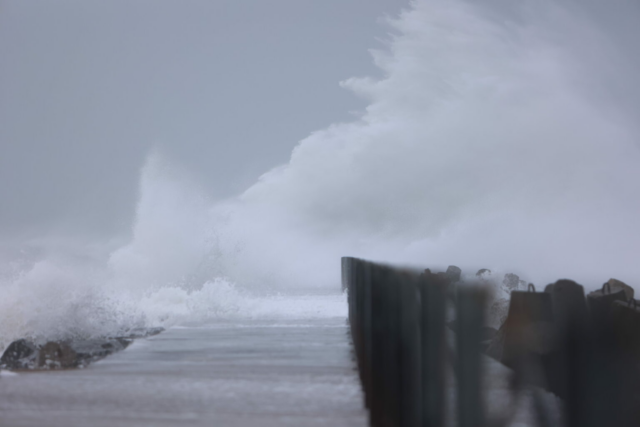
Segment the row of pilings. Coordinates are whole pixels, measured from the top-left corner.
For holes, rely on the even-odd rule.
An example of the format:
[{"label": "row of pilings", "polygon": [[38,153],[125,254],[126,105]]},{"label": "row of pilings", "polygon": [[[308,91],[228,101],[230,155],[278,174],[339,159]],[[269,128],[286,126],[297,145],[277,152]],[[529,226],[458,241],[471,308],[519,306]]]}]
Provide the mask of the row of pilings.
[{"label": "row of pilings", "polygon": [[[358,368],[372,427],[506,427],[513,420],[507,416],[491,419],[487,416],[484,366],[488,356],[483,353],[489,348],[493,358],[512,369],[511,392],[515,394],[525,389],[530,391],[534,425],[571,427],[640,426],[640,374],[640,310],[634,301],[620,301],[606,293],[586,298],[582,286],[568,280],[561,280],[547,287],[546,292],[512,291],[508,316],[494,340],[488,344],[483,335],[486,305],[490,290],[478,283],[453,286],[448,274],[399,268],[349,257],[342,259],[343,288],[348,292],[349,322]],[[544,396],[550,393],[561,398],[560,416],[553,418],[544,403]]]}]

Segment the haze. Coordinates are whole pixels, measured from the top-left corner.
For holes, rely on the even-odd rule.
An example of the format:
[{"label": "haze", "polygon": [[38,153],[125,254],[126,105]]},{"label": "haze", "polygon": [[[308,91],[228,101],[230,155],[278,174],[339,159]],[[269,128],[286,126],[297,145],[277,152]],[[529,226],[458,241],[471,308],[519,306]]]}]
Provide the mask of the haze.
[{"label": "haze", "polygon": [[212,198],[232,196],[248,187],[265,171],[288,160],[292,148],[309,133],[334,122],[352,120],[351,111],[364,109],[364,102],[338,86],[340,81],[355,75],[379,75],[367,49],[383,45],[375,38],[384,37],[388,30],[378,18],[394,13],[409,3],[386,0],[360,0],[188,1],[4,1],[0,2],[0,201],[0,234],[6,238],[34,238],[44,234],[93,235],[102,239],[129,233],[135,209],[140,168],[151,149],[158,149],[192,176]]}]

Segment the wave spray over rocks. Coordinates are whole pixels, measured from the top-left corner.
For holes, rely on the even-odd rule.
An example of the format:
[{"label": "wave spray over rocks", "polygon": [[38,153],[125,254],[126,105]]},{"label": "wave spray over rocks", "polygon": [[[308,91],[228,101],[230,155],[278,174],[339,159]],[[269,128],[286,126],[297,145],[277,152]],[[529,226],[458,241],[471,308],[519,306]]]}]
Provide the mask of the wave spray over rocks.
[{"label": "wave spray over rocks", "polygon": [[631,17],[638,16],[638,5],[620,0],[603,6],[594,1],[476,2],[457,0],[415,0],[409,9],[386,21],[391,29],[384,49],[371,51],[375,62],[383,74],[383,78],[349,78],[340,84],[369,101],[367,109],[352,122],[335,124],[300,141],[287,164],[269,171],[245,192],[232,199],[212,201],[162,153],[151,153],[141,172],[137,213],[130,242],[89,243],[41,237],[0,254],[0,349],[19,338],[38,340],[125,336],[133,329],[207,323],[222,318],[288,319],[347,315],[344,298],[340,293],[340,257],[346,254],[373,260],[433,266],[455,264],[467,271],[489,266],[493,271],[513,272],[541,287],[564,276],[594,288],[613,276],[637,288],[640,278],[640,128],[640,85],[640,54],[632,41],[640,39],[640,31]]}]

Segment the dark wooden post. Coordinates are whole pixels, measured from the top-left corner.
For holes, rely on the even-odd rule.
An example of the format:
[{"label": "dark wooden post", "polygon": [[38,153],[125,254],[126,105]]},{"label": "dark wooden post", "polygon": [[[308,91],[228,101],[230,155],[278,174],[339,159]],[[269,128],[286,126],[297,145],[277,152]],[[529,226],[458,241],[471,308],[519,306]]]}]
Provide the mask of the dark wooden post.
[{"label": "dark wooden post", "polygon": [[482,369],[481,346],[481,335],[484,322],[484,308],[486,297],[486,293],[484,289],[477,286],[458,287],[457,304],[457,330],[456,367],[458,407],[457,414],[459,427],[483,427],[485,423],[485,415],[482,397]]},{"label": "dark wooden post", "polygon": [[371,310],[372,340],[371,347],[372,391],[371,412],[372,422],[375,427],[398,427],[400,415],[399,404],[399,345],[398,334],[399,310],[396,274],[392,269],[386,266],[373,265],[371,275]]},{"label": "dark wooden post", "polygon": [[371,281],[370,285],[371,295],[371,391],[370,409],[371,423],[373,427],[381,427],[385,425],[384,420],[385,409],[384,404],[385,397],[384,388],[384,372],[386,361],[383,356],[384,348],[389,344],[385,342],[386,334],[386,323],[385,318],[387,314],[385,288],[385,272],[383,268],[376,264],[371,264]]},{"label": "dark wooden post", "polygon": [[341,267],[342,287],[342,291],[348,290],[349,284],[351,280],[352,268],[351,269],[354,258],[350,257],[341,257]]},{"label": "dark wooden post", "polygon": [[418,287],[421,305],[420,314],[420,338],[422,359],[421,374],[422,406],[422,426],[427,427],[441,427],[445,425],[445,325],[447,282],[438,276],[429,274],[422,274],[418,280]]},{"label": "dark wooden post", "polygon": [[399,327],[400,357],[399,361],[400,371],[400,426],[405,427],[420,427],[422,415],[421,368],[420,323],[419,297],[417,285],[418,280],[417,275],[411,272],[396,272],[399,300]]},{"label": "dark wooden post", "polygon": [[371,356],[372,358],[372,309],[371,296],[372,266],[370,262],[363,261],[361,265],[362,271],[362,297],[363,301],[362,314],[362,334],[363,356],[363,363],[361,368],[363,372],[363,388],[365,391],[365,404],[367,408],[371,409],[372,389],[372,374],[373,376]]}]

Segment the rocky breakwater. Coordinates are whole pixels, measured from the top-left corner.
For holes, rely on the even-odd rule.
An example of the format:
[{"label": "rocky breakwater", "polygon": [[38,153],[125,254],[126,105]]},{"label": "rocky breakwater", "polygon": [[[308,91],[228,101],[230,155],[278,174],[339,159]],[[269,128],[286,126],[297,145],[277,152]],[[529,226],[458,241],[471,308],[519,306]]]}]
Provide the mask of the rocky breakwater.
[{"label": "rocky breakwater", "polygon": [[[536,291],[535,285],[522,281],[514,274],[503,275],[503,281],[489,270],[481,269],[474,278],[467,277],[468,281],[485,285],[489,289],[485,307],[484,328],[474,328],[474,333],[479,335],[486,354],[510,369],[509,387],[512,395],[517,397],[532,392],[540,419],[550,420],[550,412],[539,390],[547,390],[561,399],[564,425],[586,427],[614,426],[619,427],[640,427],[640,301],[634,298],[634,288],[616,279],[609,279],[600,289],[587,293],[583,286],[571,280],[562,279],[546,286],[542,292]],[[450,277],[444,272],[435,274],[448,281],[449,294],[454,299],[463,282],[457,277]],[[457,320],[449,318],[448,326],[456,333],[461,333]],[[460,314],[450,311],[450,317]],[[552,425],[546,421],[539,425]],[[434,274],[429,269],[424,274]]]},{"label": "rocky breakwater", "polygon": [[512,369],[514,373],[514,384],[538,386],[555,394],[565,402],[565,410],[569,425],[590,426],[612,425],[630,427],[640,425],[640,305],[634,298],[634,289],[619,280],[611,279],[598,290],[586,294],[582,286],[572,280],[560,280],[547,286],[543,292],[535,292],[533,285],[526,291],[515,290],[511,292],[506,318],[500,326],[498,333],[487,347],[487,354]]},{"label": "rocky breakwater", "polygon": [[[563,344],[562,340],[571,332],[573,338],[579,333],[579,340],[588,342],[589,349],[604,340],[603,346],[617,348],[624,343],[640,348],[640,306],[634,298],[634,288],[616,279],[611,279],[603,284],[602,288],[586,294],[583,287],[574,281],[563,279],[546,286],[543,292],[537,292],[533,284],[529,284],[526,289],[518,288],[510,289],[509,298],[500,298],[489,307],[487,321],[496,325],[499,331],[488,347],[487,351],[488,355],[512,368],[524,356],[547,362],[545,358],[551,358]],[[626,332],[633,331],[626,339],[615,340],[622,330]],[[640,349],[634,354],[640,364]]]},{"label": "rocky breakwater", "polygon": [[82,368],[93,362],[97,361],[126,348],[136,339],[155,335],[163,331],[163,328],[135,329],[125,336],[56,341],[38,342],[26,339],[20,339],[13,342],[8,346],[0,358],[0,369],[15,370],[48,370]]}]

